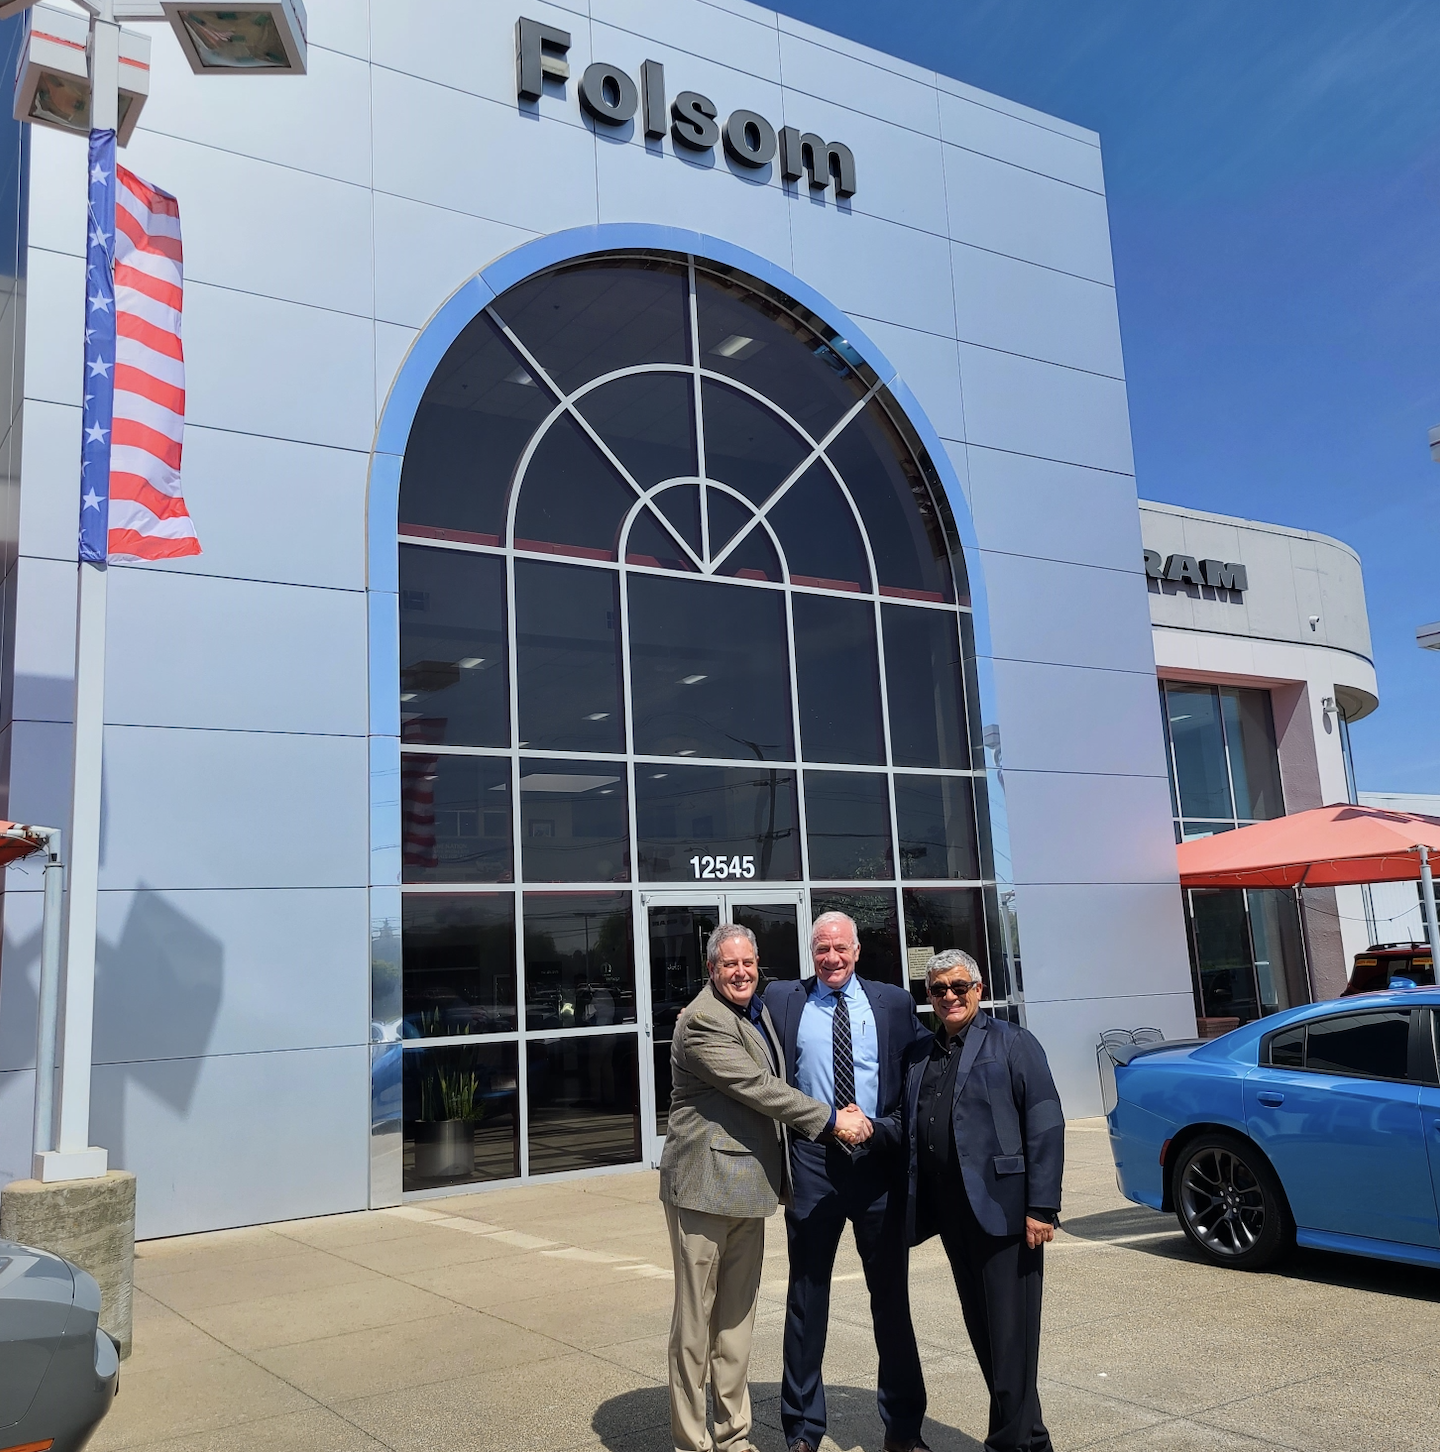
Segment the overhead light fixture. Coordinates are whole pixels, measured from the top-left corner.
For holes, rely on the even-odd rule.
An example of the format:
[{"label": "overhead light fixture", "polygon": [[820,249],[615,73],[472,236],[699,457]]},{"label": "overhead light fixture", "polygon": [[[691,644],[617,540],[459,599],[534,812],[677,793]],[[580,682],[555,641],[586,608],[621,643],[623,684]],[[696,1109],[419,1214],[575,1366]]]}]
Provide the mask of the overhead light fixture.
[{"label": "overhead light fixture", "polygon": [[[34,8],[17,68],[13,114],[16,119],[81,134],[88,134],[91,121],[91,88],[88,50],[89,20],[82,15],[37,4]],[[150,41],[143,33],[123,29],[119,30],[119,79],[117,141],[122,146],[130,141],[149,91]],[[15,12],[7,7],[0,11],[0,20]]]},{"label": "overhead light fixture", "polygon": [[598,712],[589,714],[584,717],[585,721],[596,722],[608,719],[610,713],[606,712]]},{"label": "overhead light fixture", "polygon": [[560,772],[530,772],[521,776],[520,785],[523,792],[532,793],[582,793],[601,788],[612,787],[622,779],[618,776]]},{"label": "overhead light fixture", "polygon": [[694,748],[677,751],[677,755],[683,757],[693,756],[696,752]]},{"label": "overhead light fixture", "polygon": [[469,657],[460,659],[457,663],[460,668],[467,670],[476,668],[484,663],[485,658],[477,657]]},{"label": "overhead light fixture", "polygon": [[709,677],[705,674],[691,674],[681,679],[680,683],[688,686],[698,684]]},{"label": "overhead light fixture", "polygon": [[196,5],[184,0],[160,0],[160,7],[169,22],[193,71],[198,74],[242,74],[260,71],[276,74],[305,74],[307,67],[306,11],[302,0],[253,0],[249,3],[224,7]]},{"label": "overhead light fixture", "polygon": [[745,335],[733,334],[720,341],[711,351],[715,356],[743,361],[764,348],[765,344]]},{"label": "overhead light fixture", "polygon": [[533,387],[537,386],[533,377],[523,366],[518,366],[506,375],[505,381],[520,385]]}]

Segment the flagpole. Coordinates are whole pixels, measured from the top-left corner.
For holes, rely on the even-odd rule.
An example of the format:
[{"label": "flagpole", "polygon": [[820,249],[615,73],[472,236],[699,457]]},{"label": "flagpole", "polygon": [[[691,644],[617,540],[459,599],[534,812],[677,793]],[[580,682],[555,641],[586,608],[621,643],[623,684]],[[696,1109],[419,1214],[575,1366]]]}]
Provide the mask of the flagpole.
[{"label": "flagpole", "polygon": [[[78,563],[71,819],[69,837],[70,863],[66,898],[64,1003],[60,1053],[59,1111],[55,1150],[36,1154],[35,1179],[52,1182],[104,1176],[108,1167],[107,1150],[90,1144],[90,1111],[97,926],[106,634],[107,570],[102,536],[98,560],[81,558]],[[91,23],[91,131],[114,131],[118,121],[119,27],[114,18],[113,0],[100,0]],[[89,326],[91,288],[87,285],[86,318]],[[113,257],[113,217],[109,247]]]}]

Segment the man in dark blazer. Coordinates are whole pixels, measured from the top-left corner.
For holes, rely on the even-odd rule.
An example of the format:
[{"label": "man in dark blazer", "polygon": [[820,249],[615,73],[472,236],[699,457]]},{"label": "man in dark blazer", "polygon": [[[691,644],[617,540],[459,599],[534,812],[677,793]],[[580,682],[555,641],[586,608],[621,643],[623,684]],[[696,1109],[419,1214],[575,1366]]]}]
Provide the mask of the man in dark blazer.
[{"label": "man in dark blazer", "polygon": [[[928,1052],[909,1066],[901,1122],[908,1160],[907,1239],[915,1245],[938,1232],[952,1268],[968,1333],[991,1396],[986,1452],[1051,1452],[1052,1442],[1042,1419],[1037,1387],[1044,1244],[1052,1240],[1060,1206],[1065,1120],[1043,1049],[1030,1032],[980,1011],[983,988],[979,966],[969,954],[949,949],[927,962],[927,988],[939,1022]],[[894,1132],[877,1124],[874,1138]]]},{"label": "man in dark blazer", "polygon": [[786,1082],[811,1097],[841,1109],[853,1102],[876,1124],[875,1134],[860,1147],[791,1140],[792,1200],[786,1211],[789,1271],[781,1401],[782,1427],[791,1452],[816,1452],[827,1425],[822,1363],[827,1336],[833,1263],[846,1222],[851,1224],[869,1291],[879,1364],[878,1399],[887,1452],[928,1452],[920,1436],[927,1398],[910,1315],[900,1106],[909,1054],[926,1051],[932,1037],[919,1021],[911,995],[905,989],[860,978],[854,971],[860,951],[854,921],[839,912],[819,916],[812,931],[813,979],[770,984],[764,1000],[782,1045]]}]

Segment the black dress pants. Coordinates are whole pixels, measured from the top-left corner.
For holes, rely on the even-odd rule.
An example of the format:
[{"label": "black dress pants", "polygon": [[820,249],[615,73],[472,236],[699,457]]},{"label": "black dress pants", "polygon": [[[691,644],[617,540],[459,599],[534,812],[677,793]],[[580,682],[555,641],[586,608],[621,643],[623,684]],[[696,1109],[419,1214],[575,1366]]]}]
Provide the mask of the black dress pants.
[{"label": "black dress pants", "polygon": [[1052,1452],[1051,1438],[1043,1422],[1037,1386],[1043,1274],[1043,1248],[1029,1249],[1024,1236],[994,1237],[982,1231],[958,1177],[947,1177],[939,1226],[943,1246],[951,1265],[969,1337],[991,1397],[986,1452]]},{"label": "black dress pants", "polygon": [[833,1265],[847,1220],[852,1226],[868,1290],[878,1355],[878,1408],[888,1438],[903,1442],[920,1437],[927,1397],[909,1307],[904,1188],[886,1195],[884,1178],[860,1156],[854,1163],[835,1147],[796,1144],[792,1158],[797,1209],[786,1209],[789,1269],[781,1399],[782,1426],[787,1445],[803,1439],[817,1448],[828,1424],[822,1365],[827,1336]]}]

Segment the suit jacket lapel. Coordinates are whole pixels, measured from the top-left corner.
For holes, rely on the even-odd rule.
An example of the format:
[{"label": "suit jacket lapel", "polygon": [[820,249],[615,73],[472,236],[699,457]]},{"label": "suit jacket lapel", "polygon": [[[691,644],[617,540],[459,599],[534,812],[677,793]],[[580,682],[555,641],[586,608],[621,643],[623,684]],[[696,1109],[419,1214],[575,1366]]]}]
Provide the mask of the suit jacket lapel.
[{"label": "suit jacket lapel", "polygon": [[782,1077],[786,1061],[783,1056],[781,1042],[768,1009],[761,1003],[761,1025],[774,1057],[774,1063],[769,1066],[773,1070],[776,1063],[780,1066]]},{"label": "suit jacket lapel", "polygon": [[978,1013],[967,1034],[960,1061],[957,1067],[954,1083],[953,1102],[958,1103],[966,1080],[983,1044],[990,1017],[983,1012]]},{"label": "suit jacket lapel", "polygon": [[857,980],[869,1003],[876,1030],[876,1043],[878,1058],[878,1111],[883,1113],[886,1105],[894,1102],[887,1090],[889,1086],[885,1082],[893,1062],[890,1050],[890,1015],[882,1014],[881,1006],[877,999],[877,988],[871,981],[857,975]]}]

